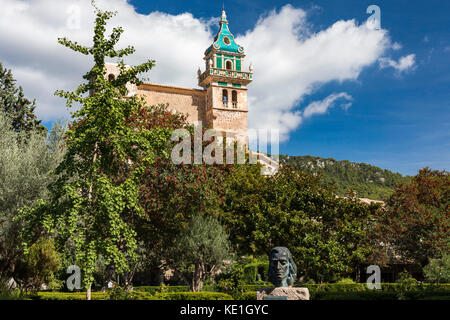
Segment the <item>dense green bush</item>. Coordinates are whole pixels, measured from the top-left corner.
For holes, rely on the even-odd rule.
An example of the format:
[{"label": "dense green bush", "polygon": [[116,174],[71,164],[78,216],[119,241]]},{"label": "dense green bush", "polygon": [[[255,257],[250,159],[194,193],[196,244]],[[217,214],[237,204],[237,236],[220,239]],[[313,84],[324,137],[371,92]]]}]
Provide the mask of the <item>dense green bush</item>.
[{"label": "dense green bush", "polygon": [[56,250],[53,239],[41,237],[29,248],[28,253],[24,258],[25,264],[23,269],[24,285],[26,289],[36,292],[43,283],[51,284],[51,287],[58,286],[55,282],[54,274],[61,266],[61,261],[59,253]]},{"label": "dense green bush", "polygon": [[0,280],[0,300],[15,300],[22,299],[22,294],[20,290],[18,289],[10,289],[7,284],[6,282],[1,279]]},{"label": "dense green bush", "polygon": [[257,275],[260,274],[263,280],[267,278],[269,263],[267,262],[253,262],[255,263],[251,263],[244,266],[244,278],[246,283],[251,284],[256,283],[258,280]]},{"label": "dense green bush", "polygon": [[257,300],[256,293],[256,291],[248,291],[244,292],[241,296],[241,300]]},{"label": "dense green bush", "polygon": [[450,254],[446,254],[442,258],[438,259],[430,259],[429,264],[425,266],[423,270],[426,278],[429,282],[438,283],[450,283]]},{"label": "dense green bush", "polygon": [[216,291],[223,292],[230,294],[233,298],[238,300],[243,293],[245,284],[244,271],[244,267],[245,265],[242,259],[237,261],[230,266],[228,268],[224,273],[220,274],[216,277]]}]

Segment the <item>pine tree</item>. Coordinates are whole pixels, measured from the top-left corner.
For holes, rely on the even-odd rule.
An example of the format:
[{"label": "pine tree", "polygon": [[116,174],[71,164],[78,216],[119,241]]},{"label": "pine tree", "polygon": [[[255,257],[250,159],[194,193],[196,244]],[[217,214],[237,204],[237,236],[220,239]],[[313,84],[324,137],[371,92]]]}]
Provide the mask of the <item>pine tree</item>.
[{"label": "pine tree", "polygon": [[31,101],[25,97],[22,87],[16,87],[16,81],[13,77],[11,70],[5,69],[0,61],[0,112],[7,116],[10,119],[12,128],[17,132],[23,131],[27,133],[35,129],[45,132],[45,127],[41,125],[34,112],[35,106],[36,108],[35,100]]}]

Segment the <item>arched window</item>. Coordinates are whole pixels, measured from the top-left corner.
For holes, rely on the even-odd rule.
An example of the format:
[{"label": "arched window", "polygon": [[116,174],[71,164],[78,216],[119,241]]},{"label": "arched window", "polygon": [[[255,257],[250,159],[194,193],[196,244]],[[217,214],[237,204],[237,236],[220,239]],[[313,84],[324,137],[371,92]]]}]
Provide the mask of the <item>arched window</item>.
[{"label": "arched window", "polygon": [[224,107],[228,107],[228,91],[224,89],[223,90],[223,97],[222,102],[223,100],[223,105]]},{"label": "arched window", "polygon": [[108,81],[111,81],[115,79],[115,78],[114,74],[109,74],[108,77]]},{"label": "arched window", "polygon": [[237,92],[238,91],[234,90],[232,92],[232,104],[233,108],[237,108]]},{"label": "arched window", "polygon": [[233,65],[231,61],[227,60],[229,61],[226,61],[226,69],[228,70],[232,70],[233,69]]}]

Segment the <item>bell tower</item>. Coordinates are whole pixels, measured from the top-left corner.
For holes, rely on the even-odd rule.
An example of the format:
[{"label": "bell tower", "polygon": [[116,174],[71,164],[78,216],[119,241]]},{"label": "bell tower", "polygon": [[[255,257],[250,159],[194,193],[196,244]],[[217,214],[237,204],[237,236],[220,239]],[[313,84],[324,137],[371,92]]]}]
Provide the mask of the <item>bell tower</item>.
[{"label": "bell tower", "polygon": [[198,84],[206,90],[205,120],[207,125],[225,134],[232,135],[235,139],[248,144],[247,129],[247,86],[252,80],[253,74],[251,65],[248,72],[243,71],[244,53],[244,48],[238,45],[229,29],[226,13],[222,10],[222,16],[219,23],[220,27],[212,45],[206,50],[204,58],[206,69],[202,74],[199,68],[198,75]]}]

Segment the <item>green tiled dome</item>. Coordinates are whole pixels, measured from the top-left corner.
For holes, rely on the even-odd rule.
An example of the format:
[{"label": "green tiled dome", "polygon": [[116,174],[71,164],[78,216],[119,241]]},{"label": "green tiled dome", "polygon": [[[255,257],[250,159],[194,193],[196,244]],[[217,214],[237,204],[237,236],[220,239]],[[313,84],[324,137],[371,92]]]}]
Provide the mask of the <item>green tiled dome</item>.
[{"label": "green tiled dome", "polygon": [[244,48],[240,46],[235,42],[233,34],[230,31],[228,27],[228,22],[226,16],[225,11],[222,11],[222,17],[220,23],[220,29],[214,40],[214,42],[206,51],[206,55],[214,48],[215,50],[226,51],[234,53],[243,53]]}]

